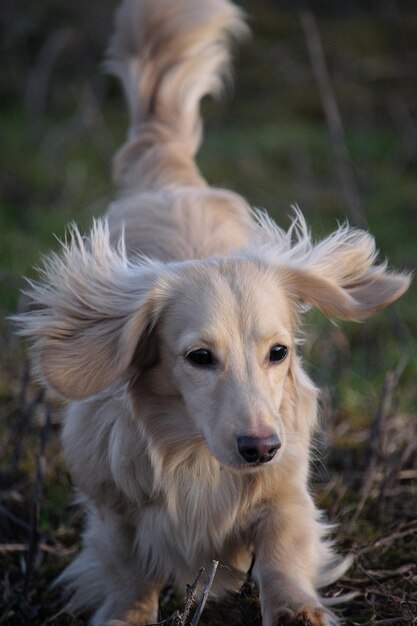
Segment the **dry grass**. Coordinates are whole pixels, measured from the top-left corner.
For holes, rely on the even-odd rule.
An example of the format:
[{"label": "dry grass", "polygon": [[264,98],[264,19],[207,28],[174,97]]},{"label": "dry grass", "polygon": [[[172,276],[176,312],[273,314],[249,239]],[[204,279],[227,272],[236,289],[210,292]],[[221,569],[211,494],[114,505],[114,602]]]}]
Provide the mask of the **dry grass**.
[{"label": "dry grass", "polygon": [[[331,595],[350,593],[356,596],[340,608],[348,624],[413,624],[417,619],[417,567],[416,563],[417,533],[416,507],[417,449],[416,424],[413,416],[390,409],[395,388],[392,383],[399,374],[399,369],[387,373],[373,421],[369,427],[353,428],[348,419],[337,419],[337,427],[325,442],[319,440],[315,469],[315,492],[319,504],[327,510],[330,520],[339,523],[336,535],[340,549],[354,554],[354,565],[345,577],[325,593]],[[51,402],[42,390],[30,383],[28,364],[25,360],[20,373],[18,366],[9,370],[7,386],[11,391],[3,404],[7,428],[1,442],[1,532],[0,555],[2,566],[0,624],[29,624],[74,625],[86,622],[60,612],[63,606],[59,591],[48,588],[55,577],[79,549],[79,532],[82,526],[82,512],[71,501],[71,487],[64,466],[59,440],[60,406]],[[239,596],[219,605],[208,605],[198,622],[202,626],[230,625],[253,626],[261,624],[255,588],[249,579]],[[179,604],[172,601],[168,592],[161,605],[162,614],[166,619]],[[192,624],[178,614],[167,621],[167,625]],[[185,605],[191,617],[195,609],[189,599]],[[198,588],[197,600],[203,592]]]}]

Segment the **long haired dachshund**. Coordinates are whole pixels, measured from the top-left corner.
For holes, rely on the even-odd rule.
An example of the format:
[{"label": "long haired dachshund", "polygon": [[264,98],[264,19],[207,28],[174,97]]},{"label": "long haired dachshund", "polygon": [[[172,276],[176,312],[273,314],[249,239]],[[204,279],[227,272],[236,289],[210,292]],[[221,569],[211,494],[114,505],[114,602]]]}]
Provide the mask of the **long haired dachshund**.
[{"label": "long haired dachshund", "polygon": [[129,138],[115,157],[114,176],[121,193],[102,220],[96,221],[87,237],[74,228],[60,252],[47,259],[40,281],[28,287],[33,309],[17,317],[23,334],[32,339],[40,376],[56,392],[71,401],[64,421],[63,440],[66,462],[88,514],[82,550],[60,578],[72,593],[71,608],[92,610],[92,626],[119,620],[140,626],[157,621],[159,592],[171,580],[180,588],[193,579],[197,569],[217,558],[225,567],[219,569],[212,590],[218,596],[239,589],[254,555],[253,576],[259,586],[263,626],[295,622],[320,626],[335,624],[338,619],[323,603],[317,590],[339,577],[350,563],[335,556],[325,525],[308,489],[310,442],[317,418],[317,390],[303,369],[296,347],[304,310],[311,305],[328,317],[360,320],[394,302],[408,287],[409,275],[387,271],[386,264],[377,264],[374,240],[368,233],[343,226],[322,241],[314,242],[301,213],[296,211],[289,231],[282,230],[263,213],[254,212],[237,193],[208,186],[193,160],[203,135],[199,107],[203,95],[219,93],[228,68],[230,43],[248,30],[239,9],[227,0],[125,0],[118,12],[115,32],[110,44],[107,65],[123,84],[130,112]]}]

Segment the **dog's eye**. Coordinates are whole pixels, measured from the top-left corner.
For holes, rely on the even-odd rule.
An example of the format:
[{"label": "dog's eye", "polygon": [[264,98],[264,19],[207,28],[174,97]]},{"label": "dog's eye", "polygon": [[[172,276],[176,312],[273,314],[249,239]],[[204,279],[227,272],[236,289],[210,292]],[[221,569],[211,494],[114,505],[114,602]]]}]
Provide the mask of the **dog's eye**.
[{"label": "dog's eye", "polygon": [[269,362],[272,363],[277,363],[283,361],[286,357],[288,353],[288,348],[285,346],[278,344],[274,344],[276,345],[273,345],[270,351],[269,358]]},{"label": "dog's eye", "polygon": [[215,359],[213,355],[209,350],[205,349],[197,349],[190,352],[186,355],[186,359],[194,365],[201,367],[211,367],[215,365]]}]

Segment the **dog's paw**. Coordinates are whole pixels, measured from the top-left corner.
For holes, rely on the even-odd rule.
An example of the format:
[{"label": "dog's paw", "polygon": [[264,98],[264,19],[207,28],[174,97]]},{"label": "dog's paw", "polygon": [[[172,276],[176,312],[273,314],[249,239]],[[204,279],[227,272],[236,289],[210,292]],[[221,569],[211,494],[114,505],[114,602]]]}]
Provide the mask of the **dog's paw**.
[{"label": "dog's paw", "polygon": [[339,623],[336,617],[326,609],[315,607],[304,606],[297,611],[287,610],[283,610],[285,611],[279,618],[276,626],[335,626]]}]

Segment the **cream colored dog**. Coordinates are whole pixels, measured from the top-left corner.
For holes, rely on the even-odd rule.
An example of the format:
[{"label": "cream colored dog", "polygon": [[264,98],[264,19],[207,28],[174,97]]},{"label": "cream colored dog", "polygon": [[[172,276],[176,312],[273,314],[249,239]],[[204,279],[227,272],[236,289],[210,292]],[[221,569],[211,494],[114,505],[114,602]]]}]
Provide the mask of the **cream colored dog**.
[{"label": "cream colored dog", "polygon": [[47,261],[41,283],[31,284],[32,311],[18,317],[24,334],[32,338],[42,380],[71,401],[63,432],[65,455],[73,480],[85,503],[88,517],[83,550],[61,577],[73,593],[71,607],[94,610],[91,625],[98,626],[115,619],[139,626],[157,621],[159,591],[171,579],[181,588],[193,579],[198,568],[218,559],[222,563],[213,588],[217,595],[239,588],[254,554],[253,575],[259,586],[263,626],[294,622],[319,626],[337,623],[334,615],[324,607],[317,590],[339,576],[347,567],[334,554],[307,486],[310,439],[316,424],[316,389],[302,368],[296,347],[301,315],[307,304],[316,307],[331,318],[361,319],[393,302],[408,288],[408,275],[387,272],[385,265],[375,265],[375,246],[370,234],[342,227],[320,243],[313,243],[303,218],[297,211],[291,229],[285,233],[263,214],[253,214],[243,199],[234,193],[208,187],[193,159],[201,138],[199,103],[203,95],[220,90],[230,39],[246,32],[239,10],[226,0],[125,0],[118,14],[116,31],[110,46],[108,66],[122,81],[130,108],[131,124],[128,140],[115,159],[115,177],[124,192],[86,238],[73,229],[71,241]]}]

